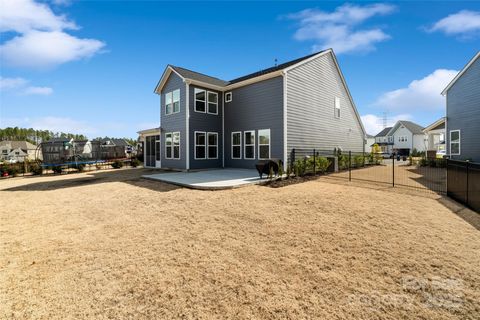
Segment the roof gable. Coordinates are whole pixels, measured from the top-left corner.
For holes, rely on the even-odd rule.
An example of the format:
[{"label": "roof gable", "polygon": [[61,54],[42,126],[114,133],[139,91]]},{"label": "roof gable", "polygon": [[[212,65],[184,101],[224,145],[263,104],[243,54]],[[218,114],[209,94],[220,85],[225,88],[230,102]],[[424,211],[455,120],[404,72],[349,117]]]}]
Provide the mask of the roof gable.
[{"label": "roof gable", "polygon": [[480,50],[465,66],[455,77],[442,92],[441,94],[444,95],[446,95],[448,91],[457,81],[471,66],[476,61],[480,58]]},{"label": "roof gable", "polygon": [[404,120],[399,120],[393,127],[390,131],[389,134],[391,135],[398,130],[401,125],[402,125],[413,134],[423,134],[423,127],[413,122]]}]

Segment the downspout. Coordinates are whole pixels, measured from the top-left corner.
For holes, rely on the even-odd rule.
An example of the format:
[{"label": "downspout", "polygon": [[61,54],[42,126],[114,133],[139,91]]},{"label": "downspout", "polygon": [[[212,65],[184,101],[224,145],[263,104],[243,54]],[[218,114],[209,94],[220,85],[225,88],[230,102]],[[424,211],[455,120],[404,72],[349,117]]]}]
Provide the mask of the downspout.
[{"label": "downspout", "polygon": [[283,161],[284,171],[286,171],[288,158],[287,155],[288,150],[287,149],[287,137],[288,139],[287,130],[287,71],[283,71],[283,124]]},{"label": "downspout", "polygon": [[225,168],[225,151],[224,147],[225,143],[224,134],[224,101],[225,103],[224,97],[224,93],[222,90],[222,168]]},{"label": "downspout", "polygon": [[189,139],[190,135],[189,128],[189,117],[190,113],[189,106],[189,89],[190,83],[187,81],[185,81],[186,85],[186,127],[185,125],[186,131],[186,141],[186,171],[189,171],[190,167],[190,154]]}]

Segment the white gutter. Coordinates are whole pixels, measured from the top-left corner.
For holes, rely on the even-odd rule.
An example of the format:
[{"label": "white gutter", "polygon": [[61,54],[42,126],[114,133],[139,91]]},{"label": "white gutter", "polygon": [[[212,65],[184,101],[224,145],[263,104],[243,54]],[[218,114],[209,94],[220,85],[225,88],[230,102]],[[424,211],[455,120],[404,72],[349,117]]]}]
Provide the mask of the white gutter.
[{"label": "white gutter", "polygon": [[189,81],[185,81],[186,85],[186,135],[185,133],[186,137],[185,136],[186,142],[186,170],[188,171],[190,168],[190,157],[189,138],[190,134],[189,129],[189,115],[190,117],[189,109],[189,89],[190,83]]}]

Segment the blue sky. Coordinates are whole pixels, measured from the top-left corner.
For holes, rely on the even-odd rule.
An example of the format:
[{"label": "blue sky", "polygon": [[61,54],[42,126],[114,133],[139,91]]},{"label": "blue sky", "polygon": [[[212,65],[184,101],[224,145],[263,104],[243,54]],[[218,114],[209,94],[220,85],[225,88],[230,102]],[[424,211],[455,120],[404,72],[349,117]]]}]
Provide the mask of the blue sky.
[{"label": "blue sky", "polygon": [[480,2],[348,2],[252,2],[217,1],[213,2],[118,1],[68,1],[0,0],[1,66],[0,127],[17,126],[83,133],[89,136],[117,136],[136,137],[136,131],[159,125],[159,97],[152,92],[167,63],[175,64],[227,80],[272,66],[276,57],[280,63],[329,47],[333,47],[355,102],[369,134],[381,129],[383,112],[387,112],[389,122],[399,119],[408,119],[425,126],[444,115],[444,101],[439,92],[480,48]]}]

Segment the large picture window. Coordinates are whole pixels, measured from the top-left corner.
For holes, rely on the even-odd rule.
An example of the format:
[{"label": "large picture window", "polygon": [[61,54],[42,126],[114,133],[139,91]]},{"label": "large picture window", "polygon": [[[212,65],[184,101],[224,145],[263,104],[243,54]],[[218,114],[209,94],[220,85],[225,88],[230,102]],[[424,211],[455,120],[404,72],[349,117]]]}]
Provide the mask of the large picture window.
[{"label": "large picture window", "polygon": [[169,114],[176,113],[180,112],[180,89],[178,89],[173,91],[165,93],[165,114]]},{"label": "large picture window", "polygon": [[166,133],[165,136],[165,158],[170,159],[180,159],[180,132],[173,132],[171,133]]},{"label": "large picture window", "polygon": [[217,159],[218,157],[218,133],[209,132],[207,136],[208,136],[208,158],[211,159]]},{"label": "large picture window", "polygon": [[255,131],[245,131],[244,134],[244,159],[255,159]]},{"label": "large picture window", "polygon": [[461,148],[461,139],[460,130],[451,130],[450,133],[450,154],[453,155],[460,155]]},{"label": "large picture window", "polygon": [[270,159],[270,129],[264,129],[262,130],[258,130],[258,137],[259,141],[258,142],[258,155],[259,159]]},{"label": "large picture window", "polygon": [[195,135],[195,159],[205,159],[206,155],[206,133],[204,132],[197,132],[196,130]]},{"label": "large picture window", "polygon": [[241,132],[232,132],[231,142],[232,146],[232,156],[231,154],[232,159],[241,159],[241,137]]},{"label": "large picture window", "polygon": [[194,89],[195,99],[195,103],[194,108],[196,112],[200,112],[205,113],[206,111],[206,91],[202,89],[198,89],[196,88]]}]

